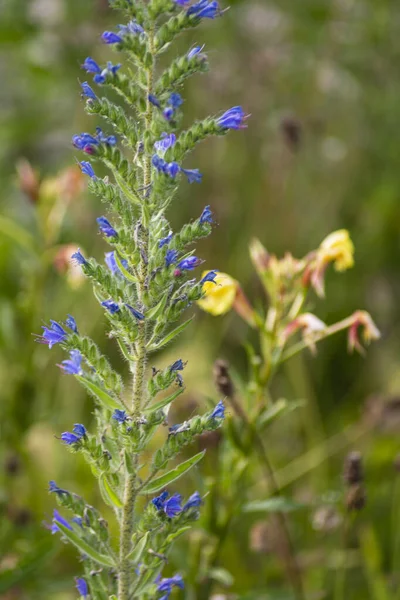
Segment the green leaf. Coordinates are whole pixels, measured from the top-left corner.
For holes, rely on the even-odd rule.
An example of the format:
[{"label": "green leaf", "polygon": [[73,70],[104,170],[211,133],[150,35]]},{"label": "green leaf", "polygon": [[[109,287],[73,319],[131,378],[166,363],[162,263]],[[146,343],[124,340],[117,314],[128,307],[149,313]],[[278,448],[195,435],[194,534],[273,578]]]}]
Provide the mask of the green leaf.
[{"label": "green leaf", "polygon": [[154,319],[160,315],[162,313],[166,306],[168,299],[169,295],[168,291],[162,298],[158,304],[144,314],[147,319]]},{"label": "green leaf", "polygon": [[164,488],[168,485],[177,480],[185,474],[204,457],[206,451],[204,450],[186,461],[185,461],[167,473],[157,478],[150,482],[141,490],[140,494],[150,494],[158,492]]},{"label": "green leaf", "polygon": [[184,390],[184,388],[179,388],[178,390],[171,395],[167,397],[152,405],[143,412],[147,413],[155,412],[172,403]]},{"label": "green leaf", "polygon": [[112,397],[104,390],[97,386],[97,385],[81,376],[75,375],[76,379],[80,381],[92,394],[96,396],[100,403],[108,409],[108,410],[123,409],[123,405]]},{"label": "green leaf", "polygon": [[114,256],[118,267],[121,272],[125,278],[129,281],[133,283],[138,283],[138,282],[137,278],[133,275],[124,267],[120,258],[118,252],[114,252]]},{"label": "green leaf", "polygon": [[153,351],[162,347],[171,341],[185,330],[194,317],[192,317],[179,326],[173,330],[165,337],[159,341],[154,343],[149,346],[148,350]]},{"label": "green leaf", "polygon": [[219,567],[215,567],[210,569],[208,573],[209,577],[224,586],[229,587],[233,585],[234,581],[234,577],[230,572],[223,568]]},{"label": "green leaf", "polygon": [[138,564],[140,562],[150,537],[150,532],[148,531],[139,541],[135,546],[128,556],[128,557],[134,564]]},{"label": "green leaf", "polygon": [[25,250],[32,254],[36,254],[38,250],[37,249],[36,242],[33,236],[27,230],[23,228],[13,220],[3,216],[0,216],[0,233],[4,236],[6,236]]},{"label": "green leaf", "polygon": [[109,165],[112,171],[116,181],[118,185],[121,189],[123,193],[131,202],[135,204],[140,205],[140,201],[139,200],[134,193],[130,190],[128,186],[124,180],[115,169],[111,163],[109,163]]},{"label": "green leaf", "polygon": [[273,497],[268,499],[259,501],[254,501],[247,504],[242,508],[243,512],[290,512],[301,509],[306,508],[305,504],[298,503],[290,499],[283,497]]},{"label": "green leaf", "polygon": [[170,544],[175,540],[182,535],[187,531],[191,529],[191,526],[184,526],[177,531],[168,535],[165,541],[166,544]]},{"label": "green leaf", "polygon": [[129,353],[129,350],[125,343],[121,340],[122,339],[117,338],[117,342],[122,353],[125,358],[128,362],[130,362],[134,361],[134,357]]},{"label": "green leaf", "polygon": [[100,564],[109,567],[115,567],[114,561],[108,556],[101,554],[91,547],[87,542],[82,539],[74,532],[58,521],[57,522],[57,526],[62,532],[69,541],[79,549],[82,553],[87,555],[91,559]]},{"label": "green leaf", "polygon": [[110,506],[117,508],[123,508],[123,504],[118,495],[111,485],[104,472],[99,479],[99,485],[100,489],[104,502]]}]

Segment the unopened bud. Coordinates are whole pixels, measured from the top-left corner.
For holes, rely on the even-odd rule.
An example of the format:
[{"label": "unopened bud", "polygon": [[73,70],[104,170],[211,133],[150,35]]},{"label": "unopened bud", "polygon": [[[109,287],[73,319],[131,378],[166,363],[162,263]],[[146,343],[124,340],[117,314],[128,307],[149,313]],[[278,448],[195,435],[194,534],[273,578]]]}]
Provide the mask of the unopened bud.
[{"label": "unopened bud", "polygon": [[25,158],[18,161],[16,168],[19,187],[23,193],[27,195],[32,204],[36,204],[38,200],[39,196],[39,191],[40,183],[38,175],[29,162]]},{"label": "unopened bud", "polygon": [[358,511],[362,510],[365,506],[366,502],[366,492],[363,484],[354,484],[350,486],[347,492],[345,501],[348,512],[354,511]]}]

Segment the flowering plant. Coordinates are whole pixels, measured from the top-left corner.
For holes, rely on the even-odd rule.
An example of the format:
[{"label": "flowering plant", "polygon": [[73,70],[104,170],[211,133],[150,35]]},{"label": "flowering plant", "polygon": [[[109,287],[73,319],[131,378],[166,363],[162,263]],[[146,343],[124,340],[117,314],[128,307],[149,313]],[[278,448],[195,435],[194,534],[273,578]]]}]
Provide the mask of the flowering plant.
[{"label": "flowering plant", "polygon": [[[81,86],[87,114],[100,116],[114,129],[111,135],[98,127],[95,134],[81,133],[73,137],[73,146],[108,169],[111,176],[100,177],[90,160],[81,160],[81,170],[89,179],[89,189],[107,205],[111,215],[97,218],[99,230],[113,249],[105,255],[105,266],[77,250],[72,257],[92,283],[95,296],[103,308],[110,327],[110,337],[115,339],[132,374],[132,385],[125,386],[122,378],[92,340],[85,336],[71,315],[63,322],[52,320],[37,339],[51,348],[58,343],[70,355],[58,366],[86,388],[94,400],[97,429],[92,433],[82,424],[75,424],[71,431],[61,433],[61,441],[73,452],[81,453],[97,479],[104,501],[114,509],[119,530],[119,541],[115,543],[101,514],[76,494],[50,482],[50,489],[60,505],[74,513],[70,520],[55,509],[52,530],[77,547],[83,560],[84,576],[77,579],[76,585],[81,598],[128,600],[132,598],[168,598],[174,587],[184,587],[181,575],[162,579],[161,572],[172,543],[198,516],[202,499],[196,491],[186,501],[165,489],[195,466],[203,456],[201,452],[171,468],[171,461],[198,435],[219,428],[224,418],[224,405],[222,401],[203,416],[196,415],[182,424],[169,427],[168,436],[148,461],[149,445],[157,429],[166,425],[170,404],[182,393],[184,362],[180,358],[166,368],[146,371],[150,356],[173,340],[189,325],[191,318],[170,329],[186,309],[203,297],[205,284],[215,285],[216,271],[210,271],[197,282],[190,273],[203,262],[187,247],[211,233],[213,218],[209,205],[202,211],[199,217],[176,233],[171,231],[166,215],[182,175],[191,183],[200,183],[202,176],[198,169],[183,167],[184,158],[199,142],[212,135],[224,135],[231,129],[244,128],[246,116],[241,107],[234,107],[217,117],[209,117],[176,134],[181,120],[183,100],[178,91],[189,76],[207,70],[208,62],[202,47],[196,45],[159,73],[156,68],[158,58],[181,32],[222,14],[218,2],[178,0],[113,0],[110,4],[124,13],[129,23],[102,34],[102,42],[127,55],[129,67],[109,62],[104,68],[89,56],[82,67],[101,88],[109,88],[123,100],[123,106],[98,94],[86,80]],[[144,504],[138,501],[142,496],[154,496]],[[175,387],[166,397],[161,393]]]}]

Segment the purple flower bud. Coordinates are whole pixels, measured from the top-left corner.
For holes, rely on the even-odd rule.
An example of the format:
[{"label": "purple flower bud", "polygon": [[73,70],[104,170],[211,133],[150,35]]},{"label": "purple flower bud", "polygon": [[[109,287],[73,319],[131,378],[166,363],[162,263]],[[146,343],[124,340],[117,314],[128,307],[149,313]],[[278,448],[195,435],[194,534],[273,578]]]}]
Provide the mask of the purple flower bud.
[{"label": "purple flower bud", "polygon": [[82,66],[83,69],[87,72],[96,74],[101,73],[101,69],[100,67],[95,60],[88,56]]},{"label": "purple flower bud", "polygon": [[[204,45],[202,46],[197,46],[193,48],[188,52],[187,56],[188,60],[190,60],[201,53],[204,47]],[[205,55],[204,56],[205,58]]]},{"label": "purple flower bud", "polygon": [[173,236],[172,230],[168,235],[160,240],[158,246],[160,249],[166,245],[168,245],[170,242]]},{"label": "purple flower bud", "polygon": [[163,510],[164,503],[167,498],[168,498],[169,494],[167,491],[163,491],[160,495],[156,497],[151,500],[152,504],[158,509],[156,510]]},{"label": "purple flower bud", "polygon": [[[119,268],[115,258],[115,251],[110,251],[112,252],[105,253],[105,262],[107,266],[113,275],[122,276],[122,274]],[[122,266],[126,268],[128,267],[128,263],[127,263],[126,259],[122,259],[121,262]]]},{"label": "purple flower bud", "polygon": [[169,106],[164,109],[163,114],[164,118],[168,121],[171,121],[174,115],[175,111],[173,107]]},{"label": "purple flower bud", "polygon": [[209,18],[213,19],[221,13],[219,7],[219,5],[217,1],[210,2],[206,0],[199,0],[188,9],[187,13],[188,17],[192,15],[198,18]]},{"label": "purple flower bud", "polygon": [[158,108],[162,108],[161,107],[160,103],[155,95],[151,94],[149,94],[148,97],[149,102]]},{"label": "purple flower bud", "polygon": [[129,304],[124,304],[133,315],[136,319],[140,320],[144,320],[145,318],[145,316],[140,312]]},{"label": "purple flower bud", "polygon": [[55,482],[56,481],[51,480],[50,482],[49,480],[49,493],[54,493],[62,495],[63,494],[68,494],[70,493],[66,490],[59,488]]},{"label": "purple flower bud", "polygon": [[202,499],[199,493],[199,492],[196,491],[195,493],[191,495],[186,503],[183,507],[183,511],[184,511],[201,506],[202,502]]},{"label": "purple flower bud", "polygon": [[117,44],[123,42],[122,37],[113,32],[109,31],[106,31],[102,34],[101,38],[104,43],[109,44]]},{"label": "purple flower bud", "polygon": [[53,525],[51,530],[52,534],[56,533],[56,532],[60,531],[58,524],[60,524],[72,531],[73,529],[69,522],[64,518],[61,515],[58,510],[54,509],[53,514]]},{"label": "purple flower bud", "polygon": [[161,579],[158,583],[157,590],[159,592],[165,592],[165,595],[159,600],[167,600],[172,592],[173,587],[178,587],[182,589],[184,588],[184,583],[182,577],[178,574],[170,578],[165,578]]},{"label": "purple flower bud", "polygon": [[82,266],[86,265],[88,262],[78,248],[78,251],[71,255],[71,259],[74,263],[79,265]]},{"label": "purple flower bud", "polygon": [[78,333],[78,329],[77,327],[76,320],[70,315],[68,315],[66,321],[65,320],[65,325],[75,333]]},{"label": "purple flower bud", "polygon": [[164,132],[164,133],[161,134],[161,138],[159,141],[155,142],[154,147],[158,154],[162,156],[164,155],[166,151],[174,145],[176,141],[176,136],[174,133],[168,134]]},{"label": "purple flower bud", "polygon": [[180,171],[181,169],[177,162],[170,162],[172,163],[168,163],[165,168],[166,173],[173,179],[175,178]]},{"label": "purple flower bud", "polygon": [[237,106],[233,107],[227,111],[220,117],[216,121],[217,125],[224,129],[234,129],[236,130],[246,128],[245,120],[250,116],[245,114],[241,106]]},{"label": "purple flower bud", "polygon": [[96,176],[92,166],[90,162],[88,161],[81,161],[80,164],[83,175],[84,174],[88,176],[93,179],[96,179]]},{"label": "purple flower bud", "polygon": [[204,209],[199,219],[200,224],[209,223],[211,224],[214,223],[213,216],[212,212],[209,205],[207,205]]},{"label": "purple flower bud", "polygon": [[116,231],[111,225],[107,219],[103,216],[96,218],[96,220],[99,226],[100,231],[107,237],[117,237],[117,233]]},{"label": "purple flower bud", "polygon": [[201,183],[203,175],[200,173],[199,169],[185,169],[181,168],[181,172],[185,174],[187,178],[189,183],[194,183],[192,182]]},{"label": "purple flower bud", "polygon": [[107,309],[110,313],[110,314],[114,314],[120,310],[120,309],[119,305],[112,300],[107,300],[102,302],[101,301],[101,305]]},{"label": "purple flower bud", "polygon": [[219,401],[210,416],[210,419],[223,419],[225,416],[225,407],[222,401]]},{"label": "purple flower bud", "polygon": [[171,106],[175,109],[179,108],[183,103],[183,100],[180,94],[176,92],[172,93],[167,101],[167,104]]},{"label": "purple flower bud", "polygon": [[211,271],[209,271],[200,281],[201,284],[203,284],[207,282],[211,282],[216,284],[215,278],[217,277],[217,271],[213,270]]},{"label": "purple flower bud", "polygon": [[175,371],[183,370],[186,364],[181,360],[183,359],[179,359],[173,363],[169,368],[170,372]]},{"label": "purple flower bud", "polygon": [[195,256],[191,256],[189,257],[184,259],[179,262],[177,266],[177,269],[184,270],[192,270],[203,262],[202,260]]},{"label": "purple flower bud", "polygon": [[127,421],[128,419],[126,412],[127,411],[116,409],[115,408],[113,415],[112,414],[112,419],[116,420],[117,422],[121,424]]},{"label": "purple flower bud", "polygon": [[165,263],[167,267],[168,267],[176,262],[178,257],[178,252],[175,250],[171,249],[167,251],[165,259]]},{"label": "purple flower bud", "polygon": [[83,96],[89,99],[96,100],[97,98],[94,92],[87,82],[83,82],[81,85],[82,93]]},{"label": "purple flower bud", "polygon": [[84,578],[76,578],[75,580],[76,584],[76,588],[81,597],[82,598],[86,599],[87,598],[89,593],[88,588],[88,586]]}]

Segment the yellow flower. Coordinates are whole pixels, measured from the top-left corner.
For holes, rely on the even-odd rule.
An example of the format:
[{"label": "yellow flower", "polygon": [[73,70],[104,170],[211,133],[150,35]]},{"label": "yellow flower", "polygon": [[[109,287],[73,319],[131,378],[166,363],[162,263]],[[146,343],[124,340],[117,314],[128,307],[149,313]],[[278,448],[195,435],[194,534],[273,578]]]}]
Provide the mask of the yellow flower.
[{"label": "yellow flower", "polygon": [[[218,272],[215,278],[215,283],[209,281],[204,283],[203,286],[204,297],[196,302],[201,309],[215,316],[223,315],[229,311],[233,306],[239,285],[238,282],[225,273]],[[202,272],[202,278],[206,276],[209,271]]]},{"label": "yellow flower", "polygon": [[344,271],[350,268],[354,265],[354,246],[352,242],[348,230],[342,229],[332,233],[325,238],[317,251],[320,258],[324,263],[333,262],[336,270],[339,271]]}]

